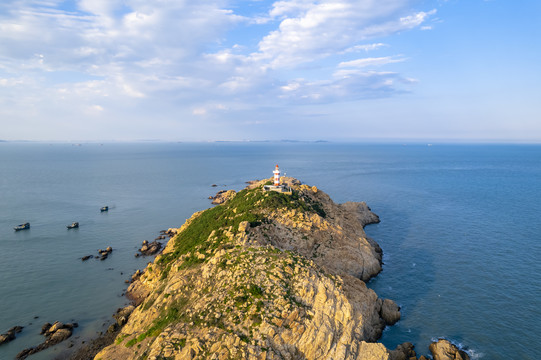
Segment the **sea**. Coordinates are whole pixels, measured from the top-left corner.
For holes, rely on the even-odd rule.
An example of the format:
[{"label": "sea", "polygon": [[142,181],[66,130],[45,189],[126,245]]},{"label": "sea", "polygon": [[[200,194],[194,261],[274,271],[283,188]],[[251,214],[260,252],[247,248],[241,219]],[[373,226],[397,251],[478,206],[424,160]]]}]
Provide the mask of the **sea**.
[{"label": "sea", "polygon": [[[541,329],[541,146],[504,144],[400,144],[308,142],[118,143],[33,143],[1,142],[0,147],[0,334],[17,325],[25,327],[12,342],[0,346],[0,359],[14,359],[17,353],[44,340],[39,331],[45,322],[78,322],[72,338],[28,359],[64,359],[73,349],[106,330],[116,309],[129,303],[123,295],[127,287],[126,281],[138,269],[143,269],[152,257],[134,257],[143,240],[153,241],[163,229],[181,226],[192,213],[212,206],[208,197],[223,189],[241,190],[249,180],[270,178],[277,163],[285,175],[294,177],[329,194],[335,202],[365,201],[382,221],[364,228],[367,234],[379,243],[384,251],[382,272],[367,284],[381,297],[393,299],[401,308],[402,318],[396,325],[386,328],[380,341],[391,349],[403,342],[415,343],[417,354],[429,355],[428,345],[439,338],[446,338],[469,352],[473,359],[538,359]],[[106,260],[92,259],[83,262],[81,258],[109,246],[114,250]],[[14,232],[14,226],[27,222],[31,224],[30,230]],[[80,222],[80,228],[68,230],[66,226],[75,221]],[[109,212],[100,212],[101,206],[109,206]]]}]

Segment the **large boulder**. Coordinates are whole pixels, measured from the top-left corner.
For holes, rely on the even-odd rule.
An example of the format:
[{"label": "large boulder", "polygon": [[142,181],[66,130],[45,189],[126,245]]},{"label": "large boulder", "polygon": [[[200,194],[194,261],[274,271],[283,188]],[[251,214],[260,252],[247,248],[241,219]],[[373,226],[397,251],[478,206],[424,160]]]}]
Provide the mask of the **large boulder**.
[{"label": "large boulder", "polygon": [[438,341],[430,344],[429,348],[435,360],[471,360],[468,354],[453,344],[449,341],[444,339],[439,339]]},{"label": "large boulder", "polygon": [[[405,342],[405,343],[398,345],[395,349],[395,350],[390,351],[390,360],[417,360],[417,356],[413,344],[409,342]],[[422,355],[421,359],[424,358]]]},{"label": "large boulder", "polygon": [[398,305],[393,301],[389,299],[385,299],[382,303],[381,310],[380,314],[384,321],[385,321],[386,325],[393,325],[398,321],[400,320],[401,316]]},{"label": "large boulder", "polygon": [[65,340],[71,336],[72,334],[72,330],[68,328],[60,328],[53,333],[48,340],[51,346],[52,345],[59,343]]},{"label": "large boulder", "polygon": [[53,334],[58,330],[63,328],[64,326],[65,325],[61,322],[58,321],[56,322],[46,330],[45,335],[48,336],[52,335]]}]

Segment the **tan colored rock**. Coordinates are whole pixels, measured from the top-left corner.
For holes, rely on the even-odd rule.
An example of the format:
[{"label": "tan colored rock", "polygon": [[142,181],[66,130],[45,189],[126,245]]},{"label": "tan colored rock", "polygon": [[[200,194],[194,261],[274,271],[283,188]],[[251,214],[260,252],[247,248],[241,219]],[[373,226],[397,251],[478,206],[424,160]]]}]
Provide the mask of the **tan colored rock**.
[{"label": "tan colored rock", "polygon": [[72,335],[72,330],[66,328],[63,328],[56,330],[51,336],[48,341],[49,341],[53,344],[59,343],[60,342],[68,338]]},{"label": "tan colored rock", "polygon": [[393,301],[389,299],[385,299],[382,304],[381,311],[381,316],[387,325],[394,325],[396,322],[400,320],[401,316],[398,305]]},{"label": "tan colored rock", "polygon": [[443,339],[439,339],[438,341],[430,344],[429,348],[435,360],[470,360],[469,355],[447,340]]},{"label": "tan colored rock", "polygon": [[56,332],[58,330],[64,327],[64,324],[61,322],[57,321],[46,331],[46,335],[48,334],[52,334]]},{"label": "tan colored rock", "polygon": [[393,360],[417,360],[416,352],[414,350],[414,345],[411,343],[407,342],[402,344],[401,344],[396,347],[395,350],[391,351],[391,355],[390,359]]},{"label": "tan colored rock", "polygon": [[222,204],[232,198],[236,195],[236,191],[232,190],[226,190],[228,191],[220,190],[213,198],[212,204]]}]

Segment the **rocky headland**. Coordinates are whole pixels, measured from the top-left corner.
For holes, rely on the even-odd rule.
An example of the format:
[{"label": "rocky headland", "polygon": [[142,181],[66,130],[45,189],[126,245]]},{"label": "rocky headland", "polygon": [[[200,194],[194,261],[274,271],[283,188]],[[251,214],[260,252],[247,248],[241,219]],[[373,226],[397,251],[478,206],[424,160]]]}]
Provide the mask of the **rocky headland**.
[{"label": "rocky headland", "polygon": [[263,186],[268,180],[253,182],[241,192],[222,192],[219,205],[192,215],[175,233],[161,254],[133,279],[127,294],[137,305],[123,312],[119,310],[114,330],[118,333],[113,343],[100,351],[94,359],[367,359],[389,360],[418,359],[411,343],[405,343],[392,350],[377,342],[385,326],[393,324],[400,319],[400,308],[391,299],[382,299],[364,283],[381,271],[382,251],[376,242],[366,236],[363,226],[380,221],[365,203],[335,204],[327,194],[314,187],[307,186],[292,178],[281,178],[291,191],[284,193],[263,190]]}]

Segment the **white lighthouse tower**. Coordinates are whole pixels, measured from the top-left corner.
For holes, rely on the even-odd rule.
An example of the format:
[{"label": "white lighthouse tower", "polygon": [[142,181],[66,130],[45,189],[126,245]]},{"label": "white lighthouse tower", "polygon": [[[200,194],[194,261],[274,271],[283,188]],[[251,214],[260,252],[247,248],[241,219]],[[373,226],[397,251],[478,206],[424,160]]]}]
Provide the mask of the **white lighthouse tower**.
[{"label": "white lighthouse tower", "polygon": [[273,170],[274,178],[274,186],[280,186],[280,171],[278,165],[276,165],[275,168],[274,172]]},{"label": "white lighthouse tower", "polygon": [[281,173],[278,166],[276,164],[275,169],[273,172],[273,185],[264,185],[263,188],[264,191],[271,191],[283,193],[291,195],[292,191],[287,184],[281,184],[280,177]]}]

